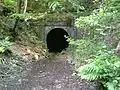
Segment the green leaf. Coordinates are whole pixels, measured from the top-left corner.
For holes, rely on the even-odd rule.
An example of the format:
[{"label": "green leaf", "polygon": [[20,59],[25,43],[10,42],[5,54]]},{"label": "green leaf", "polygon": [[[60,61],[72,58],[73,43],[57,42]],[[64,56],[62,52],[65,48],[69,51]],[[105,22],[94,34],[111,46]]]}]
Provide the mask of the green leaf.
[{"label": "green leaf", "polygon": [[110,82],[107,82],[106,84],[108,88],[108,90],[115,90],[114,84]]},{"label": "green leaf", "polygon": [[1,57],[0,60],[0,64],[3,64],[3,61]]},{"label": "green leaf", "polygon": [[5,48],[4,47],[0,47],[0,51],[2,54],[5,50]]}]

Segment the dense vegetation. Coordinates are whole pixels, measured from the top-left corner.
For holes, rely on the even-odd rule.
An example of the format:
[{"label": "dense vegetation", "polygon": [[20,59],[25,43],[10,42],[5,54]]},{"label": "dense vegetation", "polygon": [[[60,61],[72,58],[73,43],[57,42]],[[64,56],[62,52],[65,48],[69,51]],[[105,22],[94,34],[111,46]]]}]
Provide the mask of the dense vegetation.
[{"label": "dense vegetation", "polygon": [[[19,42],[25,45],[39,45],[43,46],[42,37],[42,30],[44,30],[44,25],[48,22],[46,21],[64,20],[68,21],[73,20],[75,20],[75,25],[77,29],[81,32],[81,36],[76,40],[71,39],[71,38],[68,40],[70,44],[70,49],[73,54],[73,58],[72,63],[74,63],[79,76],[83,79],[92,80],[96,80],[100,83],[102,87],[101,88],[109,90],[119,90],[120,88],[120,59],[116,54],[115,49],[120,39],[120,29],[119,31],[120,26],[119,22],[120,16],[120,1],[118,0],[0,0],[0,55],[0,64],[3,68],[7,68],[6,71],[1,71],[0,74],[1,74],[0,78],[5,78],[7,77],[8,79],[13,78],[14,75],[15,77],[16,72],[20,71],[21,69],[24,65],[25,64],[23,59],[17,53],[17,55],[13,53],[11,49],[10,50],[10,46],[15,42]],[[6,60],[6,56],[15,57],[8,61]],[[12,53],[14,54],[12,56],[10,55],[8,55]]]},{"label": "dense vegetation", "polygon": [[[78,62],[83,62],[85,65],[80,66],[78,70],[80,77],[84,79],[91,80],[96,80],[102,84],[104,88],[102,89],[113,90],[118,90],[120,89],[119,84],[120,86],[120,77],[119,73],[120,67],[120,59],[115,53],[115,49],[119,40],[119,34],[120,36],[119,29],[119,25],[120,7],[119,9],[120,1],[118,0],[105,0],[100,6],[98,9],[93,10],[93,11],[90,15],[81,17],[77,19],[76,20],[76,26],[81,28],[85,27],[85,28],[87,31],[87,35],[81,39],[71,43],[72,44],[74,45],[77,44],[76,47],[77,49],[74,51],[78,52],[74,54],[78,57],[77,58]],[[82,28],[81,31],[83,30]],[[112,40],[109,40],[110,39]]]}]

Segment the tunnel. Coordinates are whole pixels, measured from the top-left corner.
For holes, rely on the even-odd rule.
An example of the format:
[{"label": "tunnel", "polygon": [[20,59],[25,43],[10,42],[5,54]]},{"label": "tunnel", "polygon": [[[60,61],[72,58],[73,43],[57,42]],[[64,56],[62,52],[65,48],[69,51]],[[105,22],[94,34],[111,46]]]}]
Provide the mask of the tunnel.
[{"label": "tunnel", "polygon": [[64,36],[70,36],[68,34],[64,29],[60,28],[55,28],[51,30],[47,35],[47,39],[46,39],[48,51],[50,52],[57,53],[61,52],[61,51],[66,49],[69,45],[68,41],[67,43],[67,38]]}]

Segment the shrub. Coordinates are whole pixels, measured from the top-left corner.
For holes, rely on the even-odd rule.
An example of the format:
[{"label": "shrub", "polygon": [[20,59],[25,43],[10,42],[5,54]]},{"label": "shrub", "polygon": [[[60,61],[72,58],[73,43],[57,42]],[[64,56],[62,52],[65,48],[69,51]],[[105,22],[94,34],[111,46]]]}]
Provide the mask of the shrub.
[{"label": "shrub", "polygon": [[0,40],[0,53],[4,53],[8,48],[9,50],[10,45],[12,45],[11,41],[10,43],[8,36],[7,38]]},{"label": "shrub", "polygon": [[82,40],[77,39],[79,40],[74,40],[70,39],[68,40],[70,45],[70,51],[72,51],[73,56],[73,60],[75,61],[71,62],[77,65],[75,66],[79,66],[88,62],[88,61],[92,61],[90,59],[94,58],[94,56],[97,52],[99,50],[100,46],[98,46],[102,43],[99,43],[93,40],[88,39],[84,38],[86,39],[80,39]]},{"label": "shrub", "polygon": [[1,77],[0,83],[3,84],[7,84],[11,82],[12,80],[17,79],[15,78],[20,75],[17,74],[19,74],[25,65],[25,62],[21,56],[22,55],[20,55],[17,53],[12,52],[9,48],[12,44],[9,40],[8,36],[7,38],[3,39],[0,40],[0,79]]},{"label": "shrub", "polygon": [[98,51],[97,55],[95,57],[92,62],[82,66],[76,70],[80,73],[78,74],[82,79],[93,80],[97,80],[105,87],[109,90],[120,90],[120,58],[115,55],[113,51],[114,50],[107,50],[107,48],[103,46],[103,48],[102,49]]}]

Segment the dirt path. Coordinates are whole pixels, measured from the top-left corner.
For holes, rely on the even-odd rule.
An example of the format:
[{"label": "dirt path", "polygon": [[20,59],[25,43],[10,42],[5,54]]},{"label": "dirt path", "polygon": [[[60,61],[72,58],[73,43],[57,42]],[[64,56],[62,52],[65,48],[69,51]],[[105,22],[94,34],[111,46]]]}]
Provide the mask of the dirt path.
[{"label": "dirt path", "polygon": [[17,82],[10,83],[12,84],[10,85],[6,85],[0,88],[0,90],[98,90],[96,85],[95,82],[88,82],[84,80],[81,80],[72,75],[74,71],[74,68],[67,62],[66,57],[67,59],[66,55],[63,55],[59,56],[53,56],[52,58],[36,61],[32,63],[25,67],[27,68],[22,72],[21,77],[22,78],[17,79]]}]

